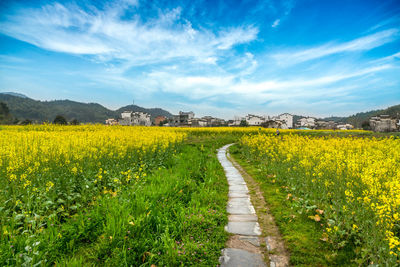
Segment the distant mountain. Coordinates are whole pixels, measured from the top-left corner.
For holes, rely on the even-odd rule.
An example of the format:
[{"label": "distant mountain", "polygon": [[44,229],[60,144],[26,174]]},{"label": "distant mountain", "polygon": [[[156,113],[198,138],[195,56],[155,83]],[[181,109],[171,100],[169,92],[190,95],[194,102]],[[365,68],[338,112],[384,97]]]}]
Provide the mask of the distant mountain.
[{"label": "distant mountain", "polygon": [[19,97],[24,98],[28,98],[27,96],[19,93],[11,92],[0,92],[0,94],[6,94]]},{"label": "distant mountain", "polygon": [[42,122],[48,121],[52,122],[56,115],[62,115],[69,121],[76,118],[79,122],[90,123],[104,123],[107,118],[119,118],[122,111],[128,110],[131,111],[140,111],[149,113],[153,119],[157,116],[162,115],[170,118],[172,114],[162,109],[158,108],[147,109],[142,107],[130,105],[119,109],[115,111],[110,110],[99,104],[95,103],[84,103],[67,100],[43,101],[34,100],[26,97],[15,96],[14,94],[4,93],[0,93],[0,102],[4,102],[8,107],[12,115],[20,120],[29,119],[33,121]]}]

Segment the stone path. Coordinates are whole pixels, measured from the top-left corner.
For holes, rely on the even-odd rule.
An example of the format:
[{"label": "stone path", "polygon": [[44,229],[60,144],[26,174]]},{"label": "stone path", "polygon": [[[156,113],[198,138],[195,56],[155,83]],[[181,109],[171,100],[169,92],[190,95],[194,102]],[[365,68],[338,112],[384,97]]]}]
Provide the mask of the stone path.
[{"label": "stone path", "polygon": [[230,144],[223,147],[218,150],[218,158],[225,171],[229,186],[229,200],[227,210],[229,214],[228,223],[226,230],[230,233],[234,234],[227,243],[227,247],[222,252],[220,259],[221,266],[225,267],[262,267],[266,266],[260,245],[260,239],[261,232],[256,213],[250,199],[249,191],[241,174],[226,157],[227,148],[233,144]]}]

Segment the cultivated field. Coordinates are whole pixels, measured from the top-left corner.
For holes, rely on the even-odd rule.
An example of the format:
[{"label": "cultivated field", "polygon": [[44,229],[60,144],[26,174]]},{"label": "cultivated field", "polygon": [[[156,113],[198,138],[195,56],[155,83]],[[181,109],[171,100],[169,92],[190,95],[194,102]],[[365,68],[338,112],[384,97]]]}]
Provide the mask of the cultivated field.
[{"label": "cultivated field", "polygon": [[313,137],[290,134],[279,137],[262,134],[250,136],[244,136],[240,141],[246,159],[252,162],[257,162],[264,173],[264,180],[282,185],[281,190],[287,193],[286,201],[292,202],[292,206],[300,206],[310,219],[320,225],[323,231],[321,240],[332,244],[337,250],[345,248],[354,249],[359,264],[376,263],[392,265],[399,264],[400,245],[400,140],[392,137],[383,139],[369,138],[320,136]]},{"label": "cultivated field", "polygon": [[[223,230],[227,222],[226,208],[228,187],[223,171],[216,158],[216,149],[228,143],[238,142],[240,157],[257,167],[263,175],[261,183],[278,185],[285,196],[284,202],[290,202],[296,211],[296,216],[307,218],[306,224],[316,224],[315,233],[320,243],[328,247],[328,253],[335,251],[351,251],[343,261],[357,264],[374,263],[397,264],[399,259],[400,165],[400,140],[384,136],[375,138],[367,131],[281,131],[281,137],[274,136],[274,130],[255,128],[167,128],[149,127],[63,126],[43,125],[39,126],[0,126],[0,265],[45,265],[80,266],[84,265],[137,266],[216,265],[229,234]],[[290,251],[292,240],[285,238]],[[292,264],[306,264],[300,260]]]}]

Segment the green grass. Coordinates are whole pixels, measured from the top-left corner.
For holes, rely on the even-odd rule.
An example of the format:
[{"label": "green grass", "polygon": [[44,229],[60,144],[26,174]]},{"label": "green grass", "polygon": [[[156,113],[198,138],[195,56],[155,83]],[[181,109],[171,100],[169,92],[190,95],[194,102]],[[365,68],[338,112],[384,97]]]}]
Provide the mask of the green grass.
[{"label": "green grass", "polygon": [[190,265],[211,266],[218,264],[218,259],[228,237],[223,227],[227,224],[226,206],[228,187],[223,171],[216,157],[216,149],[230,141],[230,137],[215,139],[206,136],[191,139],[177,148],[177,152],[159,167],[150,171],[148,176],[140,179],[137,183],[127,186],[115,196],[106,194],[87,207],[80,209],[70,218],[51,224],[39,235],[31,238],[36,242],[23,235],[14,239],[12,243],[2,244],[0,262],[2,266],[11,265],[30,265],[91,266],[149,266],[153,264],[159,266],[186,266]]},{"label": "green grass", "polygon": [[279,183],[278,179],[273,179],[273,171],[269,170],[270,173],[266,172],[265,166],[262,162],[252,161],[248,161],[245,157],[239,145],[235,145],[230,148],[230,153],[238,162],[259,184],[265,199],[284,239],[287,247],[290,253],[290,264],[297,266],[329,266],[336,265],[347,266],[354,265],[351,261],[355,256],[351,248],[346,247],[340,250],[335,249],[331,244],[323,241],[323,233],[321,224],[312,220],[307,216],[314,215],[315,207],[302,204],[294,201],[288,196],[289,192],[285,184]]}]

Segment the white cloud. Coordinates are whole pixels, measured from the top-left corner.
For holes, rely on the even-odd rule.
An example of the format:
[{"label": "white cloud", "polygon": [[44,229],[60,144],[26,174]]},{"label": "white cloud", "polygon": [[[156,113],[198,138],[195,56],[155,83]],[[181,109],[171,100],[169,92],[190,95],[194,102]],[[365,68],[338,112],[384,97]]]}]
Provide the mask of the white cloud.
[{"label": "white cloud", "polygon": [[255,39],[258,33],[258,29],[254,27],[250,26],[251,27],[242,28],[244,27],[232,28],[227,30],[220,33],[219,37],[214,41],[217,46],[217,48],[223,50],[230,49],[233,45],[245,43],[249,42]]},{"label": "white cloud", "polygon": [[400,52],[397,52],[397,53],[384,57],[378,59],[371,62],[377,63],[377,62],[381,63],[385,63],[395,60],[400,60]]},{"label": "white cloud", "polygon": [[383,27],[391,24],[395,24],[399,22],[400,21],[400,17],[399,16],[395,16],[384,20],[368,29],[368,32],[370,32]]},{"label": "white cloud", "polygon": [[271,27],[275,28],[275,27],[279,26],[280,22],[280,19],[276,19],[271,26]]},{"label": "white cloud", "polygon": [[393,28],[362,37],[351,41],[337,44],[333,43],[330,43],[315,47],[298,51],[291,51],[283,53],[278,53],[271,56],[279,63],[286,65],[294,64],[306,61],[320,58],[334,54],[342,53],[346,52],[363,51],[372,49],[378,47],[395,40],[399,37],[399,30]]},{"label": "white cloud", "polygon": [[89,12],[76,5],[64,5],[57,3],[36,9],[20,9],[17,13],[7,16],[5,21],[0,23],[0,32],[18,39],[35,45],[44,49],[72,54],[95,55],[97,60],[104,61],[115,59],[125,60],[129,66],[151,64],[178,58],[187,58],[205,64],[215,64],[219,55],[236,45],[250,42],[256,39],[259,30],[253,26],[241,26],[225,29],[215,32],[205,29],[194,29],[189,21],[181,22],[181,11],[179,7],[168,11],[160,12],[157,18],[142,22],[138,13],[128,20],[121,18],[125,9],[129,6],[136,5],[136,1],[125,1],[120,4],[109,5],[103,10],[92,8]]},{"label": "white cloud", "polygon": [[192,100],[202,100],[215,97],[221,100],[237,104],[245,100],[249,100],[258,105],[268,99],[279,100],[300,98],[308,98],[316,95],[331,94],[344,94],[344,88],[354,88],[354,85],[336,85],[348,79],[365,78],[369,75],[375,74],[391,68],[391,64],[378,66],[368,67],[355,71],[344,71],[340,73],[311,78],[294,79],[286,80],[266,80],[258,82],[252,82],[248,80],[238,80],[236,75],[204,76],[185,76],[179,73],[163,72],[155,72],[151,73],[144,79],[150,82],[154,88],[154,80],[161,87],[164,92],[178,94]]}]

